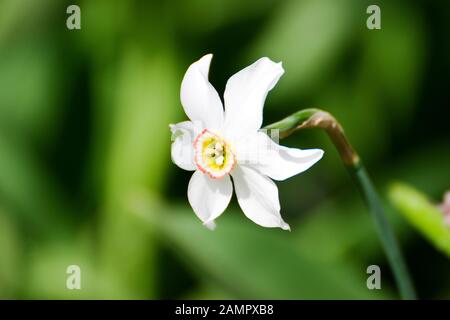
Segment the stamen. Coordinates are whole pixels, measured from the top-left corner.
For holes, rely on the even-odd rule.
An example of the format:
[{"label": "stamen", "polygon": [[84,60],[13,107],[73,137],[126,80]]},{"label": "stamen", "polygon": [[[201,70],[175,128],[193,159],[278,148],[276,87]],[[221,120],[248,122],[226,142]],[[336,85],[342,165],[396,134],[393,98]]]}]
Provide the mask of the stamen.
[{"label": "stamen", "polygon": [[219,157],[215,159],[215,163],[220,166],[222,165],[224,161],[224,157],[223,156],[219,156]]},{"label": "stamen", "polygon": [[215,148],[216,150],[221,152],[223,151],[223,147],[221,143],[217,142],[216,141]]}]

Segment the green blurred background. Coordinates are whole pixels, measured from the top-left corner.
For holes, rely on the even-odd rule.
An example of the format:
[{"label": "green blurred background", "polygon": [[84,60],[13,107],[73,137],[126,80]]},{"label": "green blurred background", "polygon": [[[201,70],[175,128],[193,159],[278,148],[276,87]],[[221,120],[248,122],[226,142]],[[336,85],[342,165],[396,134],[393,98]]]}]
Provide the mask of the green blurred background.
[{"label": "green blurred background", "polygon": [[[319,147],[325,150],[325,157],[309,171],[279,184],[283,218],[291,225],[292,232],[261,228],[243,216],[234,198],[213,232],[205,229],[190,208],[185,194],[190,175],[171,163],[169,124],[186,119],[179,101],[179,87],[187,66],[207,53],[215,53],[209,79],[221,94],[229,76],[263,56],[282,62],[286,72],[265,103],[264,124],[269,124],[301,108],[318,107],[328,110],[339,119],[382,194],[421,298],[450,298],[450,260],[414,230],[389,203],[386,188],[394,179],[406,182],[425,192],[436,203],[450,184],[449,111],[450,1],[272,0],[179,0],[175,1],[99,0],[73,1],[45,0],[0,0],[0,298],[12,299],[149,298],[233,298],[296,299],[329,298],[383,299],[399,297],[369,215],[333,147],[322,131],[303,131],[287,139],[282,144],[304,148]],[[366,29],[366,7],[372,3],[381,6],[382,30]],[[382,267],[382,290],[368,290],[366,268],[373,263]],[[66,9],[71,3],[80,5],[82,30],[66,29]],[[82,290],[66,290],[67,265],[80,265]]]}]

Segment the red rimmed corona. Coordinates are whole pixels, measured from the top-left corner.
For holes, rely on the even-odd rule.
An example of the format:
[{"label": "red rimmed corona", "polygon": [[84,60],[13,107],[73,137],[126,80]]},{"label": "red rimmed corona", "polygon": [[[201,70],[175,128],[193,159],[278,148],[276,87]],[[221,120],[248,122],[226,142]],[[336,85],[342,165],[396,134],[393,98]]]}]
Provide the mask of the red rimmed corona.
[{"label": "red rimmed corona", "polygon": [[207,174],[214,179],[219,179],[230,173],[234,168],[236,164],[236,157],[229,143],[218,135],[205,128],[195,139],[194,144],[195,155],[194,156],[195,163],[199,170]]}]

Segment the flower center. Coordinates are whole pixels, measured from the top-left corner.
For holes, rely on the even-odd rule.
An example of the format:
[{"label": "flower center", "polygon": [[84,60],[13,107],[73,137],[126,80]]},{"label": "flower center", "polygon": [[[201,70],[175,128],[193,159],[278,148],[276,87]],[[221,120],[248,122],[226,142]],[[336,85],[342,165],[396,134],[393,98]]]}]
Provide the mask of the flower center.
[{"label": "flower center", "polygon": [[221,178],[232,171],[236,162],[235,156],[231,149],[229,144],[226,141],[216,134],[209,131],[210,130],[204,129],[196,138],[194,142],[195,156],[195,162],[198,168],[203,172],[208,174],[212,178],[217,179]]}]

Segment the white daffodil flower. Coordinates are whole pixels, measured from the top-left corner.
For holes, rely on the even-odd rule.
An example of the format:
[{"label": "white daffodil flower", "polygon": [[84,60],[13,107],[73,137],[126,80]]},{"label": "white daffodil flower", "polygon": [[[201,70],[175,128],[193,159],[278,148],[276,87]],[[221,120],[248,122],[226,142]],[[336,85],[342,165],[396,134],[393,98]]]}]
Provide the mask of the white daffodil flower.
[{"label": "white daffodil flower", "polygon": [[277,186],[270,178],[281,181],[304,171],[322,158],[323,151],[319,149],[302,150],[280,146],[260,130],[263,120],[263,105],[268,92],[273,88],[284,72],[282,65],[264,57],[232,76],[227,82],[224,97],[225,111],[217,92],[208,80],[208,75],[212,54],[207,54],[188,68],[181,85],[181,102],[185,112],[191,121],[186,121],[170,126],[173,141],[171,151],[173,162],[184,170],[194,171],[188,186],[188,200],[198,218],[212,230],[215,226],[214,220],[222,214],[231,200],[233,189],[232,178],[238,202],[245,215],[255,223],[264,227],[279,227],[285,230],[290,230],[289,225],[283,221],[280,212],[280,205]]}]

